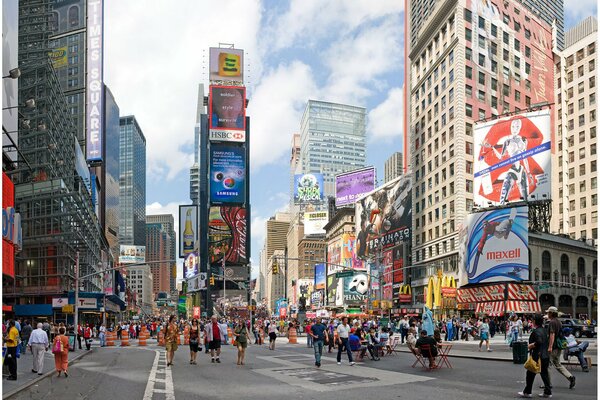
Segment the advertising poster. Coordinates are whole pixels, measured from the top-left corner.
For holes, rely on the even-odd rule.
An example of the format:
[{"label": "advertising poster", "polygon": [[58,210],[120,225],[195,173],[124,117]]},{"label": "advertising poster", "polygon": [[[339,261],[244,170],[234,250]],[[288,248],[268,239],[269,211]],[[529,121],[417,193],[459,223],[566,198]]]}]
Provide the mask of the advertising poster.
[{"label": "advertising poster", "polygon": [[383,268],[383,272],[382,281],[383,287],[382,300],[391,300],[393,297],[393,256],[392,251],[385,251],[383,254],[382,264]]},{"label": "advertising poster", "polygon": [[461,258],[460,285],[480,283],[508,281],[529,281],[528,232],[528,206],[522,206],[477,213],[468,215],[466,225],[459,233],[459,241],[464,242],[461,246],[465,253]]},{"label": "advertising poster", "polygon": [[539,200],[551,198],[551,135],[550,110],[543,110],[476,124],[474,131],[475,154],[474,185],[474,202],[485,207],[489,205],[503,205],[509,202],[535,198]]},{"label": "advertising poster", "polygon": [[245,185],[246,171],[245,148],[240,146],[220,144],[213,144],[210,148],[210,197],[211,203],[245,203]]},{"label": "advertising poster", "polygon": [[338,241],[329,244],[327,254],[328,261],[327,270],[327,275],[331,275],[343,270],[341,260],[341,250],[342,250],[340,242]]},{"label": "advertising poster", "polygon": [[324,184],[323,175],[319,173],[308,173],[306,174],[296,174],[294,180],[294,203],[297,204],[319,203],[323,201],[324,197]]},{"label": "advertising poster", "polygon": [[246,106],[246,96],[245,87],[231,86],[210,86],[209,97],[209,113],[210,117],[209,121],[209,140],[222,141],[245,142],[246,138],[246,120],[245,116]]},{"label": "advertising poster", "polygon": [[[314,281],[311,279],[306,279],[302,278],[297,281],[299,295],[299,299],[304,298],[306,307],[311,305],[311,297],[314,290]],[[299,304],[302,305],[303,301],[299,300]]]},{"label": "advertising poster", "polygon": [[320,290],[325,289],[326,283],[326,266],[323,262],[319,264],[315,264],[315,275],[314,286],[316,290]]},{"label": "advertising poster", "polygon": [[67,55],[67,46],[57,48],[53,49],[49,54],[50,59],[55,70],[68,66]]},{"label": "advertising poster", "polygon": [[199,306],[194,306],[193,309],[193,313],[192,317],[195,319],[200,319],[201,314],[201,310]]},{"label": "advertising poster", "polygon": [[146,246],[139,246],[121,245],[120,248],[119,259],[119,263],[125,264],[136,263],[145,263],[145,258]]},{"label": "advertising poster", "polygon": [[[86,123],[87,130],[86,135],[86,156],[88,161],[102,161],[102,140],[103,136],[102,131],[104,124],[103,118],[104,112],[103,107],[104,101],[103,78],[103,1],[91,2],[87,12],[87,64]],[[74,5],[81,18],[85,18],[84,10]],[[75,9],[69,6],[69,13]]]},{"label": "advertising poster", "polygon": [[184,276],[185,279],[189,279],[197,275],[199,271],[199,264],[200,260],[197,252],[190,252],[186,257],[183,264]]},{"label": "advertising poster", "polygon": [[346,267],[351,268],[358,270],[363,270],[366,268],[364,262],[357,257],[355,249],[356,239],[354,235],[348,234],[342,234],[342,253],[341,260],[342,264]]},{"label": "advertising poster", "polygon": [[242,84],[244,79],[243,72],[244,51],[242,49],[222,48],[209,48],[210,82],[227,83],[235,83]]},{"label": "advertising poster", "polygon": [[393,280],[392,278],[393,286],[393,298],[398,298],[402,286],[404,281],[404,247],[405,246],[401,245],[396,247],[392,250],[393,254]]},{"label": "advertising poster", "polygon": [[411,240],[412,214],[411,185],[411,179],[409,175],[405,175],[394,180],[362,198],[356,204],[356,230],[358,234],[355,248],[358,258],[365,260],[378,249],[387,249]]},{"label": "advertising poster", "polygon": [[108,295],[112,295],[114,292],[114,271],[107,271],[103,272],[103,290],[104,294]]},{"label": "advertising poster", "polygon": [[209,260],[210,264],[221,263],[224,256],[226,264],[245,264],[248,262],[247,251],[247,211],[245,208],[236,206],[222,206],[218,207],[210,207],[209,218],[208,246],[209,256]]},{"label": "advertising poster", "polygon": [[359,305],[364,304],[367,298],[369,289],[369,280],[368,276],[364,273],[356,272],[353,277],[349,277],[341,279],[344,283],[344,304],[349,305]]},{"label": "advertising poster", "polygon": [[329,221],[328,215],[329,215],[328,211],[316,211],[312,212],[304,212],[304,234],[306,235],[325,234],[325,230],[323,228]]},{"label": "advertising poster", "polygon": [[179,257],[182,258],[193,252],[198,241],[198,208],[194,205],[179,206]]},{"label": "advertising poster", "polygon": [[244,266],[232,266],[227,264],[223,270],[223,274],[227,280],[231,281],[240,282],[246,281],[248,278],[248,267]]},{"label": "advertising poster", "polygon": [[372,166],[368,168],[362,169],[341,174],[335,177],[336,203],[336,207],[352,204],[365,194],[372,192],[375,188],[375,181],[376,179],[375,170]]}]

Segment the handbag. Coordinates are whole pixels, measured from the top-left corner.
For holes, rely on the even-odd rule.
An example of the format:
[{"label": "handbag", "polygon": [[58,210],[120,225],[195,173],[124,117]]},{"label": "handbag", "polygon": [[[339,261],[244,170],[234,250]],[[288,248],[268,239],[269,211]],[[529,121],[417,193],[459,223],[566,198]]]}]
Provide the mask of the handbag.
[{"label": "handbag", "polygon": [[63,344],[59,337],[57,337],[53,346],[52,351],[53,354],[58,354],[63,352]]},{"label": "handbag", "polygon": [[533,373],[537,374],[541,372],[541,359],[538,359],[537,363],[530,354],[524,365],[524,368]]},{"label": "handbag", "polygon": [[19,346],[18,344],[16,347],[16,358],[20,358],[21,348],[20,344]]}]

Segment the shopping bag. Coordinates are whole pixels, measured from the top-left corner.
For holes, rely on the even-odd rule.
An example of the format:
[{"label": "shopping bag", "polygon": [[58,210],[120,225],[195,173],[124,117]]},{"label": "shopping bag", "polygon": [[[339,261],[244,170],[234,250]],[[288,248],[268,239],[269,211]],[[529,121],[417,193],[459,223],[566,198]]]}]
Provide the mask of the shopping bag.
[{"label": "shopping bag", "polygon": [[530,354],[527,360],[524,365],[524,368],[533,373],[537,374],[541,372],[541,362],[539,358],[537,362],[532,358]]}]

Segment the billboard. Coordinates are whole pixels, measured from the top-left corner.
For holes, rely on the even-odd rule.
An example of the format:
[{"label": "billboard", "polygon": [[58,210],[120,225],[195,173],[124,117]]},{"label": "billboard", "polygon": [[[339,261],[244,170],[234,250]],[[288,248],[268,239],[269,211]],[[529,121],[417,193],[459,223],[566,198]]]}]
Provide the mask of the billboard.
[{"label": "billboard", "polygon": [[329,222],[328,211],[317,211],[315,212],[304,212],[304,235],[325,234],[324,226]]},{"label": "billboard", "polygon": [[340,174],[335,177],[336,205],[337,207],[352,204],[363,195],[373,191],[375,188],[375,181],[376,179],[374,166],[367,168]]},{"label": "billboard", "polygon": [[345,305],[359,305],[364,304],[366,300],[368,295],[369,285],[369,280],[368,275],[364,273],[356,272],[353,277],[349,277],[341,279],[339,279],[343,281],[343,300]]},{"label": "billboard", "polygon": [[104,294],[109,295],[115,294],[114,293],[114,279],[115,271],[111,270],[109,271],[104,271],[103,274],[103,290]]},{"label": "billboard", "polygon": [[404,175],[377,189],[359,200],[356,204],[356,231],[358,232],[355,249],[358,258],[365,260],[378,249],[387,249],[405,242],[409,242],[411,238],[412,220],[411,179],[410,175]]},{"label": "billboard", "polygon": [[306,174],[296,174],[294,178],[294,203],[298,204],[319,203],[323,201],[324,197],[324,182],[323,175],[319,173],[308,173]]},{"label": "billboard", "polygon": [[314,286],[316,290],[320,290],[325,289],[326,283],[326,266],[323,262],[319,264],[315,264],[315,273]]},{"label": "billboard", "polygon": [[54,68],[55,69],[59,69],[67,66],[68,64],[67,50],[67,46],[64,46],[53,49],[49,54],[50,59]]},{"label": "billboard", "polygon": [[235,206],[224,206],[216,207],[210,207],[208,227],[208,242],[209,262],[212,264],[217,263],[221,263],[224,256],[226,263],[237,264],[245,264],[248,262],[247,247],[247,228],[248,224],[247,217],[247,209]]},{"label": "billboard", "polygon": [[393,296],[393,255],[391,250],[383,252],[382,267],[382,300],[392,300]]},{"label": "billboard", "polygon": [[403,245],[401,245],[396,247],[392,250],[393,254],[393,269],[392,267],[393,275],[392,279],[393,285],[393,298],[398,298],[401,293],[401,289],[403,285],[404,279],[404,268],[405,264],[404,255],[405,254]]},{"label": "billboard", "polygon": [[189,279],[197,275],[199,271],[199,266],[200,260],[197,252],[190,252],[185,258],[183,265],[184,279]]},{"label": "billboard", "polygon": [[209,97],[209,140],[221,141],[246,142],[246,120],[245,116],[246,104],[246,96],[245,87],[231,86],[210,86]]},{"label": "billboard", "polygon": [[146,247],[144,246],[120,245],[119,263],[123,264],[140,263],[145,263],[145,259]]},{"label": "billboard", "polygon": [[222,48],[209,48],[209,59],[210,81],[243,84],[243,70],[244,52],[242,49]]},{"label": "billboard", "polygon": [[211,203],[245,203],[246,158],[246,153],[244,147],[234,145],[218,144],[213,144],[210,148],[210,199]]},{"label": "billboard", "polygon": [[474,186],[474,203],[482,206],[493,205],[503,205],[509,202],[535,198],[539,200],[551,198],[551,137],[550,110],[542,110],[476,124],[474,131],[475,153]]},{"label": "billboard", "polygon": [[494,210],[468,215],[465,226],[459,231],[460,280],[460,285],[491,282],[516,281],[529,281],[528,225],[528,206],[521,206]]},{"label": "billboard", "polygon": [[188,293],[206,289],[206,280],[207,274],[205,273],[201,273],[198,275],[193,277],[188,280],[187,281],[187,291]]},{"label": "billboard", "polygon": [[86,119],[86,156],[88,161],[102,161],[102,140],[103,136],[102,131],[104,125],[103,118],[104,91],[103,88],[103,0],[97,0],[88,2],[87,19],[87,70]]},{"label": "billboard", "polygon": [[194,250],[198,241],[198,210],[196,205],[184,205],[179,207],[179,258],[184,258]]},{"label": "billboard", "polygon": [[357,257],[355,249],[356,243],[356,239],[355,235],[349,234],[343,234],[342,237],[341,264],[348,268],[352,268],[358,270],[362,270],[366,269],[366,265],[362,260]]}]

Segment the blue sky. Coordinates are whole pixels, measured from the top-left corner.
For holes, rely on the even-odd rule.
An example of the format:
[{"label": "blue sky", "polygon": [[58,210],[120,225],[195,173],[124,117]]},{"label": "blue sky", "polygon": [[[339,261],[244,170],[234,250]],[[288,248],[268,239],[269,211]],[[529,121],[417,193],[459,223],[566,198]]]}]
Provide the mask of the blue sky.
[{"label": "blue sky", "polygon": [[[275,211],[284,209],[288,201],[288,179],[291,136],[299,130],[300,119],[308,99],[331,101],[366,107],[368,116],[367,131],[367,163],[377,168],[379,179],[383,180],[384,160],[395,151],[402,151],[403,17],[404,0],[297,0],[179,1],[176,9],[171,1],[131,1],[105,2],[105,83],[111,88],[123,115],[134,114],[147,138],[147,213],[172,213],[177,221],[177,205],[189,203],[189,168],[193,162],[193,137],[198,83],[208,83],[208,48],[224,42],[245,50],[246,83],[250,102],[247,112],[251,119],[251,146],[252,262],[256,272],[259,251],[263,244],[265,222]],[[566,27],[596,10],[596,0],[566,0]]]}]

